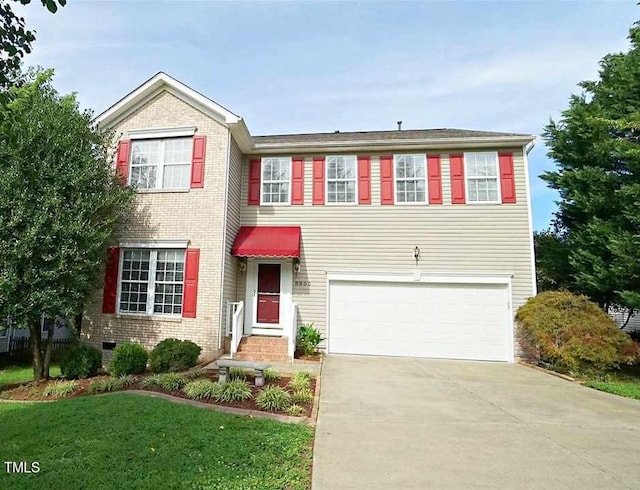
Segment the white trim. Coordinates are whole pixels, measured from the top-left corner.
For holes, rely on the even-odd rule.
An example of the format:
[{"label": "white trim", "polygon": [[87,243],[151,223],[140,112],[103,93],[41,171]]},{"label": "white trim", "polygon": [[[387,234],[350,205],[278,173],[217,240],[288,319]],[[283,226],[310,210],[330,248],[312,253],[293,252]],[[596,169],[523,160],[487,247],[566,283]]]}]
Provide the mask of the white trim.
[{"label": "white trim", "polygon": [[[260,170],[260,206],[287,206],[291,205],[292,197],[292,157],[282,156],[272,156],[261,158]],[[285,202],[264,202],[264,191],[263,187],[265,183],[263,176],[263,164],[265,158],[270,159],[288,159],[289,163],[288,195],[288,200]],[[282,183],[285,181],[269,181],[269,183]]]},{"label": "white trim", "polygon": [[336,272],[327,272],[326,289],[326,308],[325,312],[326,338],[326,352],[331,354],[330,337],[330,302],[331,281],[366,282],[428,284],[479,284],[484,285],[489,284],[504,285],[507,304],[507,318],[505,326],[507,330],[507,363],[515,363],[515,357],[514,351],[515,335],[513,309],[512,280],[513,274],[488,275],[484,274],[470,275],[451,274],[421,275],[420,279],[416,280],[414,275],[415,271],[403,275],[379,273],[375,274],[352,272],[348,273]]},{"label": "white trim", "polygon": [[[358,186],[359,180],[358,167],[358,159],[357,155],[325,155],[325,173],[324,177],[325,205],[332,206],[354,206],[359,204]],[[338,158],[340,157],[353,157],[354,161],[354,168],[355,176],[353,180],[355,188],[354,196],[355,200],[352,202],[329,202],[328,197],[328,185],[329,181],[328,174],[328,158]],[[331,179],[335,182],[350,182],[352,179]]]},{"label": "white trim", "polygon": [[[393,166],[392,170],[393,176],[394,198],[393,205],[412,206],[421,206],[429,204],[428,183],[428,176],[427,155],[418,153],[399,153],[393,155]],[[408,202],[399,202],[397,198],[396,163],[396,157],[409,156],[416,156],[414,155],[422,156],[424,160],[424,173],[425,195],[425,201],[421,202],[420,201]],[[406,179],[403,180],[413,180],[404,178]],[[415,180],[419,180],[417,177]]]},{"label": "white trim", "polygon": [[127,132],[127,137],[132,140],[139,139],[156,139],[178,137],[190,137],[194,136],[197,128],[194,126],[192,127],[184,127],[160,129],[133,130]]},{"label": "white trim", "polygon": [[[483,151],[481,152],[464,152],[463,155],[464,164],[465,204],[477,205],[494,204],[502,204],[501,187],[501,181],[499,159],[498,151]],[[495,154],[496,173],[497,195],[497,201],[470,201],[468,196],[469,186],[468,184],[469,180],[467,160],[467,155],[479,153]],[[483,177],[477,177],[477,179],[490,179],[493,177],[487,176]]]},{"label": "white trim", "polygon": [[121,248],[125,248],[146,249],[150,248],[165,249],[184,249],[188,248],[189,240],[144,240],[146,241],[126,242],[119,242],[118,246]]},{"label": "white trim", "polygon": [[222,328],[225,308],[224,305],[225,270],[227,258],[227,240],[228,214],[228,190],[231,184],[230,181],[231,154],[231,131],[228,130],[227,146],[226,171],[226,183],[224,187],[224,198],[223,196],[224,208],[222,251],[222,261],[220,287],[220,315],[218,333],[218,350],[222,349]]},{"label": "white trim", "polygon": [[125,115],[135,110],[147,101],[150,96],[154,96],[163,89],[176,92],[183,96],[182,99],[199,110],[209,111],[220,116],[227,124],[240,122],[240,117],[208,98],[163,72],[159,72],[95,118],[96,123],[103,128],[109,128],[116,124]]},{"label": "white trim", "polygon": [[[286,326],[290,320],[289,317],[291,306],[293,299],[293,261],[290,259],[279,259],[257,258],[248,261],[246,273],[245,300],[245,320],[244,335],[283,335],[286,330]],[[263,324],[257,322],[257,300],[258,266],[259,264],[277,264],[281,265],[280,286],[279,324]]]},{"label": "white trim", "polygon": [[523,146],[523,156],[525,180],[526,198],[527,202],[528,224],[530,243],[530,251],[531,259],[530,257],[532,280],[532,296],[537,295],[537,283],[535,259],[535,252],[532,217],[532,206],[530,188],[529,172],[528,157],[528,153],[532,147],[527,150],[527,146]]}]

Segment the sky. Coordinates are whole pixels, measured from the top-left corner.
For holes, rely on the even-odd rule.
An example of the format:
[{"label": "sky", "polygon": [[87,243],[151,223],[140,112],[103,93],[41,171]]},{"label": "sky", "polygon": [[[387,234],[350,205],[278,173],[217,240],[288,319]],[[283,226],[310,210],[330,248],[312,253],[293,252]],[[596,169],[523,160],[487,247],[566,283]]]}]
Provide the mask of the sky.
[{"label": "sky", "polygon": [[55,86],[61,93],[76,92],[82,107],[100,113],[160,70],[167,73],[243,117],[253,135],[269,134],[396,129],[396,121],[403,120],[403,129],[457,128],[537,134],[537,144],[528,157],[534,230],[548,229],[556,207],[557,195],[537,176],[555,167],[540,135],[550,118],[558,120],[572,93],[580,93],[579,81],[597,79],[600,58],[608,53],[628,50],[628,30],[640,16],[635,0],[603,1],[405,1],[401,2],[275,1],[248,2],[184,1],[105,1],[71,0],[54,15],[34,0],[32,4],[14,8],[37,33],[32,54],[25,57],[25,64],[55,69]]}]

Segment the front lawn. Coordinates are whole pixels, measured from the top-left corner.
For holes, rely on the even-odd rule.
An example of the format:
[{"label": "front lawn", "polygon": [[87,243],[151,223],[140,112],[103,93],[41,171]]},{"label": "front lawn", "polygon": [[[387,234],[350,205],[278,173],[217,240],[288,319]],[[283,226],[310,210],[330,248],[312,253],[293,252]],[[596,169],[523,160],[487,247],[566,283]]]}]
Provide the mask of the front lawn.
[{"label": "front lawn", "polygon": [[6,474],[4,467],[0,468],[0,488],[5,489],[26,489],[89,488],[94,489],[151,488],[174,489],[192,488],[225,489],[310,489],[310,476],[312,429],[306,425],[286,424],[264,419],[251,419],[135,395],[115,394],[107,396],[82,397],[50,403],[0,403],[0,426],[2,430],[0,449],[0,461],[38,461],[41,470],[37,475]]},{"label": "front lawn", "polygon": [[640,399],[640,382],[610,382],[588,381],[584,385],[598,390],[630,398]]},{"label": "front lawn", "polygon": [[[7,384],[11,384],[32,381],[33,379],[33,367],[29,364],[23,364],[17,365],[8,364],[6,365],[0,364],[0,387],[1,387]],[[52,364],[50,370],[51,377],[55,377],[60,376],[60,369],[58,364]]]}]

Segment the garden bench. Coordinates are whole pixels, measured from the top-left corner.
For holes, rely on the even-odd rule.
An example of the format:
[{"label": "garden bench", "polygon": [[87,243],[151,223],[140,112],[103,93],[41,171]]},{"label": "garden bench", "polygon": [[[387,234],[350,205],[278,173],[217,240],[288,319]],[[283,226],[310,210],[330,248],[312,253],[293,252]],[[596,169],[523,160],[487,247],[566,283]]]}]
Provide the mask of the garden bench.
[{"label": "garden bench", "polygon": [[223,359],[225,360],[217,360],[216,363],[219,369],[218,374],[218,378],[219,382],[224,383],[228,380],[228,369],[233,367],[234,368],[253,369],[255,374],[255,386],[260,387],[264,385],[264,370],[270,367],[271,365],[266,363],[249,361],[240,361]]}]

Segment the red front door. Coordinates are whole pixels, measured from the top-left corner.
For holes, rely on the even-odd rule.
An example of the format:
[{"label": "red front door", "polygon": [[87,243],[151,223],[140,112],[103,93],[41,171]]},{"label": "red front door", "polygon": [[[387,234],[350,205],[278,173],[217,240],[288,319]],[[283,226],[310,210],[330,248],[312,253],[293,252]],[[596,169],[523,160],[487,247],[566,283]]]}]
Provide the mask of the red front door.
[{"label": "red front door", "polygon": [[280,264],[258,264],[258,289],[257,294],[258,298],[257,309],[257,323],[275,324],[279,324],[280,282],[281,268]]}]

